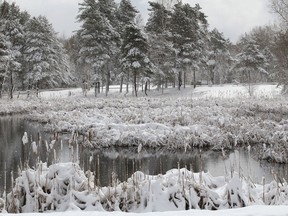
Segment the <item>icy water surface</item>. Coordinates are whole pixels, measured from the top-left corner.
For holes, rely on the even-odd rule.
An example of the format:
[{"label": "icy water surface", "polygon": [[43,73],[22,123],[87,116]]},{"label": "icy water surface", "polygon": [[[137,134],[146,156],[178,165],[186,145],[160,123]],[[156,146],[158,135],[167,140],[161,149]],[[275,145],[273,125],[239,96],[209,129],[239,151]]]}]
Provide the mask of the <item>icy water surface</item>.
[{"label": "icy water surface", "polygon": [[[136,171],[143,171],[144,173],[152,175],[163,174],[168,170],[179,167],[187,167],[195,172],[204,171],[209,171],[213,176],[228,175],[234,170],[247,178],[251,178],[256,183],[262,183],[262,177],[265,177],[266,182],[270,182],[276,176],[280,178],[288,179],[288,165],[271,164],[263,162],[261,163],[256,161],[249,156],[248,152],[244,150],[236,151],[225,156],[220,152],[215,152],[211,151],[205,152],[201,152],[197,150],[184,152],[168,151],[161,149],[154,150],[142,149],[140,153],[137,152],[137,148],[121,149],[109,149],[99,150],[92,152],[86,149],[81,149],[81,145],[69,145],[69,140],[71,135],[62,135],[61,137],[56,134],[50,133],[44,133],[43,126],[36,123],[25,121],[22,117],[9,116],[0,118],[0,198],[6,186],[8,193],[12,186],[12,175],[16,178],[20,170],[29,164],[30,168],[34,166],[37,159],[50,164],[54,162],[66,162],[79,160],[81,167],[85,170],[89,169],[94,172],[97,178],[99,178],[102,186],[110,185],[112,173],[115,173],[120,181],[124,181]],[[23,146],[22,142],[23,132],[27,132],[29,142]],[[35,141],[37,148],[33,147],[32,142]]]}]

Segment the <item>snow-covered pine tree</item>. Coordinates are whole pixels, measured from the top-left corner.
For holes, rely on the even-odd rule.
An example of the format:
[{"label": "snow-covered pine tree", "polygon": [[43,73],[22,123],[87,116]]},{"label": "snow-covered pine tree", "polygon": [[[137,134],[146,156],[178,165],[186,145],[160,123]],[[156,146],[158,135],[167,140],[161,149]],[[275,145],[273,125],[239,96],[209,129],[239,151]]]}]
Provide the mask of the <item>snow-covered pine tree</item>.
[{"label": "snow-covered pine tree", "polygon": [[63,47],[59,41],[56,34],[53,29],[52,25],[48,22],[47,18],[43,16],[36,17],[30,19],[26,25],[25,32],[26,32],[25,37],[26,44],[24,48],[24,53],[27,73],[25,75],[25,83],[28,87],[28,89],[35,88],[47,88],[59,86],[64,83],[69,82],[70,78],[70,73],[66,59]]},{"label": "snow-covered pine tree", "polygon": [[[213,29],[209,34],[208,51],[207,65],[208,69],[208,76],[212,85],[215,84],[215,78],[216,80],[215,74],[218,66],[219,69],[220,65],[225,64],[225,59],[229,59],[228,44],[227,40],[224,38],[223,33],[220,33],[217,29]],[[218,74],[220,75],[218,79],[219,81],[223,80],[223,75]],[[223,74],[223,71],[219,71],[219,73]],[[221,70],[223,69],[222,67]]]},{"label": "snow-covered pine tree", "polygon": [[[95,72],[96,77],[101,76],[102,79],[106,79],[106,96],[109,91],[109,86],[113,61],[117,53],[119,39],[119,35],[116,29],[115,13],[116,5],[113,0],[101,0],[97,1],[93,0],[84,0],[84,2],[80,4],[79,13],[77,17],[79,22],[82,24],[80,29],[78,32],[80,39],[81,48],[80,53],[82,59],[83,57],[83,61],[91,66]],[[96,83],[100,80],[95,80]]]},{"label": "snow-covered pine tree", "polygon": [[3,27],[0,23],[0,99],[2,96],[3,85],[7,76],[7,64],[9,60],[9,43],[6,36],[3,33]]},{"label": "snow-covered pine tree", "polygon": [[237,70],[238,71],[240,76],[241,82],[247,82],[249,86],[249,94],[252,95],[253,93],[253,89],[251,85],[252,82],[256,82],[257,81],[257,77],[260,73],[268,75],[265,65],[267,65],[267,61],[263,53],[258,49],[258,45],[256,44],[254,40],[248,38],[241,42],[245,44],[244,45],[239,54],[236,55],[236,63],[234,64],[232,68]]},{"label": "snow-covered pine tree", "polygon": [[199,10],[201,9],[199,5],[197,5],[193,8],[188,4],[184,4],[180,1],[179,3],[175,4],[172,15],[171,20],[171,29],[173,45],[174,51],[175,49],[176,68],[178,72],[178,85],[179,91],[182,84],[182,73],[183,71],[184,84],[185,86],[186,72],[189,70],[193,69],[195,78],[195,71],[199,64],[202,51],[203,43],[202,38],[205,37],[205,27],[207,22],[204,14]]},{"label": "snow-covered pine tree", "polygon": [[156,2],[149,2],[150,7],[148,10],[150,11],[148,20],[145,27],[148,36],[149,46],[150,46],[149,55],[150,57],[156,65],[163,73],[157,73],[157,75],[153,77],[156,84],[157,82],[158,90],[165,82],[166,88],[168,84],[167,81],[175,82],[175,77],[172,69],[174,65],[173,62],[173,55],[174,53],[172,48],[173,44],[169,39],[170,34],[169,30],[169,26],[170,22],[171,12],[166,9],[164,5]]},{"label": "snow-covered pine tree", "polygon": [[13,2],[10,6],[6,1],[1,4],[0,13],[0,17],[2,29],[2,33],[5,35],[8,42],[8,61],[6,64],[6,83],[8,87],[9,91],[9,96],[12,100],[13,96],[13,92],[16,87],[16,79],[21,71],[21,61],[22,55],[21,50],[23,46],[24,42],[24,38],[23,25],[21,25],[20,20],[21,15],[19,7],[14,4]]},{"label": "snow-covered pine tree", "polygon": [[[139,75],[146,77],[150,76],[151,72],[155,71],[155,67],[148,57],[148,46],[147,39],[143,35],[139,27],[134,24],[130,24],[132,25],[127,26],[125,30],[122,47],[121,48],[122,59],[121,60],[121,64],[124,70],[132,72],[133,78],[133,87],[136,98],[137,96],[137,79]],[[144,88],[147,89],[147,87]]]},{"label": "snow-covered pine tree", "polygon": [[[118,28],[117,28],[120,35],[121,43],[122,45],[123,41],[126,27],[134,23],[136,16],[136,15],[138,12],[132,4],[130,0],[121,0],[118,8],[116,12],[116,16],[118,21]],[[122,93],[124,79],[125,75],[127,80],[126,89],[126,93],[128,93],[129,89],[129,81],[130,83],[129,76],[129,72],[126,72],[122,70],[118,76],[120,77],[120,93]]]},{"label": "snow-covered pine tree", "polygon": [[81,48],[80,45],[79,39],[79,35],[78,34],[74,34],[69,38],[64,41],[64,49],[66,50],[69,60],[70,66],[70,70],[73,75],[76,79],[74,80],[78,83],[76,83],[79,87],[82,83],[81,84],[81,80],[90,80],[90,78],[91,74],[86,73],[91,71],[87,70],[83,70],[84,68],[84,63],[79,61],[80,60],[79,56],[79,52]]}]

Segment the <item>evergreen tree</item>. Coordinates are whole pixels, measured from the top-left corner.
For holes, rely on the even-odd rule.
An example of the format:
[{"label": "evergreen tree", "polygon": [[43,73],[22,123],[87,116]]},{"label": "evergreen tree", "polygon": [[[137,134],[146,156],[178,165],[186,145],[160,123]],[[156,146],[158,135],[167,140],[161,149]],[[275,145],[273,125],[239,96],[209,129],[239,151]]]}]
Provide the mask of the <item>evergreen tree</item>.
[{"label": "evergreen tree", "polygon": [[23,46],[24,42],[24,37],[23,26],[20,22],[20,8],[13,3],[10,5],[5,1],[0,7],[0,19],[2,23],[2,34],[4,34],[9,42],[8,50],[9,54],[8,61],[6,65],[6,83],[9,89],[9,97],[13,99],[13,92],[16,87],[16,79],[21,71],[21,62],[22,54],[21,50]]},{"label": "evergreen tree", "polygon": [[195,82],[195,70],[198,66],[200,59],[204,42],[202,39],[205,35],[205,27],[207,22],[204,14],[200,12],[200,8],[198,4],[193,8],[188,4],[184,4],[184,6],[182,2],[178,2],[174,7],[171,19],[171,31],[172,35],[173,47],[175,51],[175,67],[178,72],[178,85],[179,91],[182,84],[182,72],[184,72],[183,76],[184,80],[184,86],[185,88],[186,71],[193,69],[194,73],[194,84]]},{"label": "evergreen tree", "polygon": [[[209,48],[208,54],[208,58],[207,63],[209,74],[208,76],[212,85],[215,83],[215,75],[217,68],[218,67],[216,66],[221,67],[221,71],[223,69],[220,65],[225,64],[225,59],[229,59],[229,54],[227,44],[228,44],[226,40],[224,38],[223,34],[218,31],[217,29],[213,29],[210,33],[209,35],[208,50]],[[220,76],[219,80],[222,80],[221,76]],[[218,72],[223,74],[223,71]]]},{"label": "evergreen tree", "polygon": [[253,40],[249,39],[248,39],[243,47],[241,51],[236,57],[236,62],[233,67],[235,69],[240,73],[240,77],[242,80],[242,82],[248,82],[249,86],[249,94],[252,95],[252,90],[251,83],[257,81],[257,77],[259,74],[263,74],[268,75],[265,65],[269,64],[268,63],[265,57],[262,52],[258,49],[258,45]]},{"label": "evergreen tree", "polygon": [[8,41],[6,37],[3,33],[2,27],[0,24],[0,99],[2,96],[3,85],[5,81],[5,80],[7,77],[7,72],[8,72],[7,68],[9,60],[9,48],[10,46]]},{"label": "evergreen tree", "polygon": [[[138,12],[134,7],[131,2],[130,0],[121,0],[120,4],[117,11],[116,12],[116,16],[118,20],[118,28],[117,28],[120,35],[121,43],[120,47],[121,46],[122,46],[125,34],[125,30],[127,26],[133,25],[133,24],[135,21],[136,15]],[[122,93],[124,79],[125,75],[127,80],[126,88],[126,92],[130,91],[129,90],[129,81],[130,76],[129,75],[129,71],[128,73],[122,70],[118,76],[120,77],[120,93]]]},{"label": "evergreen tree", "polygon": [[73,35],[71,37],[64,41],[64,48],[66,51],[69,59],[70,67],[71,72],[76,79],[75,80],[80,87],[81,83],[82,85],[81,80],[90,80],[90,78],[88,78],[88,74],[86,74],[84,73],[88,71],[86,70],[81,70],[84,68],[83,64],[84,63],[79,61],[80,59],[79,54],[80,48],[81,50],[79,39],[79,35],[77,34]]},{"label": "evergreen tree", "polygon": [[169,39],[170,33],[169,28],[171,13],[165,8],[163,4],[153,2],[149,2],[150,7],[148,10],[150,11],[149,16],[145,29],[148,34],[148,38],[150,47],[149,54],[150,57],[156,65],[162,72],[157,74],[154,78],[154,82],[156,82],[159,89],[164,82],[167,88],[167,80],[174,82],[173,62],[172,63],[173,54],[172,43]]},{"label": "evergreen tree", "polygon": [[113,0],[100,0],[96,2],[95,0],[83,0],[85,1],[79,5],[81,6],[79,10],[78,21],[82,23],[82,25],[79,31],[80,41],[81,47],[80,54],[82,57],[84,62],[88,64],[92,67],[96,75],[96,71],[100,75],[102,79],[106,78],[106,95],[108,94],[110,81],[112,64],[117,53],[118,53],[117,49],[119,40],[119,35],[116,30],[115,13],[115,4]]},{"label": "evergreen tree", "polygon": [[[126,27],[124,37],[123,43],[121,48],[122,58],[121,62],[123,69],[127,70],[132,73],[133,77],[133,86],[135,95],[137,98],[137,79],[140,74],[144,77],[149,77],[151,73],[155,70],[154,66],[148,57],[148,44],[146,39],[143,35],[141,31],[137,26],[132,24],[132,25]],[[147,81],[145,84],[145,95],[147,88]]]},{"label": "evergreen tree", "polygon": [[48,21],[46,17],[42,16],[38,16],[40,17],[30,19],[26,26],[26,36],[25,34],[26,41],[26,45],[24,48],[24,52],[26,64],[26,68],[27,72],[25,75],[25,83],[28,87],[28,89],[35,88],[47,88],[51,87],[60,86],[64,83],[68,84],[71,80],[70,73],[63,47],[56,35],[51,25]]}]

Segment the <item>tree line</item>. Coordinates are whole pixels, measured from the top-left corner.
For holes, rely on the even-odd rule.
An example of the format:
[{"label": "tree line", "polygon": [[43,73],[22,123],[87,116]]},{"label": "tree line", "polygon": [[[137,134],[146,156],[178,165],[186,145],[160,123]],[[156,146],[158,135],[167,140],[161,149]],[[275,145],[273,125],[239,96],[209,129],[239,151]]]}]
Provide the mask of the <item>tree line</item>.
[{"label": "tree line", "polygon": [[[147,21],[144,25],[139,12],[129,0],[121,0],[119,4],[112,0],[84,0],[79,5],[77,20],[81,25],[79,30],[68,39],[60,39],[45,16],[31,17],[26,11],[22,12],[14,3],[10,4],[4,1],[0,6],[0,97],[3,90],[7,91],[12,99],[14,90],[24,90],[71,86],[80,86],[84,88],[94,87],[95,97],[102,90],[107,96],[111,84],[116,84],[120,86],[119,92],[129,91],[131,84],[135,97],[140,89],[147,95],[148,88],[152,85],[160,89],[172,86],[180,89],[188,84],[195,86],[204,82],[210,85],[235,82],[239,83],[276,82],[285,86],[288,82],[287,69],[288,65],[287,33],[285,26],[285,16],[281,14],[284,20],[282,25],[263,26],[254,28],[251,32],[244,34],[235,45],[223,36],[217,29],[210,30],[206,15],[202,10],[199,4],[192,6],[179,0],[165,0],[149,2],[149,16]],[[285,11],[278,9],[288,0],[271,0],[271,7],[276,14]]]},{"label": "tree line", "polygon": [[15,3],[10,4],[5,1],[0,6],[0,98],[2,95],[3,89],[8,92],[10,98],[13,98],[13,92],[16,90],[29,90],[41,88],[48,88],[72,84],[73,80],[73,76],[71,74],[68,58],[64,47],[53,28],[45,16],[31,17],[25,10],[23,13]]}]

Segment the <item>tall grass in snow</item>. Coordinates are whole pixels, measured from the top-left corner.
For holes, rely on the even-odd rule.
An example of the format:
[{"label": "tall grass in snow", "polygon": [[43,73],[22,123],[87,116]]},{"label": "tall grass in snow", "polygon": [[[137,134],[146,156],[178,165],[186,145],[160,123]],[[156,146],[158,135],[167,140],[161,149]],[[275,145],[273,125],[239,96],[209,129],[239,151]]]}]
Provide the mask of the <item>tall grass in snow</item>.
[{"label": "tall grass in snow", "polygon": [[[73,163],[58,164],[54,164],[49,167],[44,164],[40,163],[35,170],[30,169],[23,171],[17,179],[12,192],[8,194],[8,209],[13,209],[14,212],[62,211],[79,209],[88,210],[137,212],[200,209],[215,210],[222,209],[243,207],[256,204],[259,205],[287,205],[288,193],[288,189],[287,182],[278,182],[274,181],[270,183],[256,184],[242,178],[236,173],[231,177],[214,177],[207,173],[202,172],[198,173],[194,173],[184,168],[173,169],[163,175],[151,176],[138,171],[133,174],[128,180],[122,183],[118,182],[117,176],[112,177],[110,186],[102,187],[98,184],[95,184],[95,177],[91,171],[84,173],[77,164]],[[35,197],[42,202],[35,202]],[[17,199],[14,197],[17,193]]]}]

